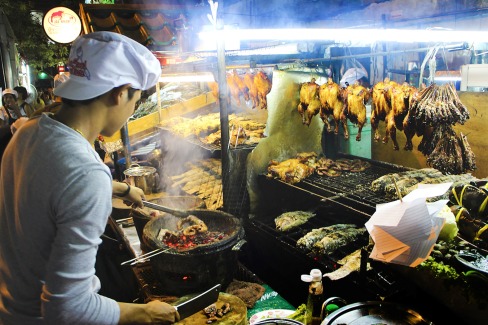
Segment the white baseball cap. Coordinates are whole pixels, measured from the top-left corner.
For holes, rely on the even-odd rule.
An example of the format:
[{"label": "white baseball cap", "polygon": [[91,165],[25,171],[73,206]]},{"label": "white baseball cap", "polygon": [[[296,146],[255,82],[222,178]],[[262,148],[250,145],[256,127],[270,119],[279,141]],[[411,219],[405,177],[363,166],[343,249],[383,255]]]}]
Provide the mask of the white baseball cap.
[{"label": "white baseball cap", "polygon": [[5,88],[7,89],[3,90],[2,95],[3,96],[7,94],[11,94],[12,95],[16,97],[14,98],[18,98],[18,94],[17,91],[14,90],[10,88]]},{"label": "white baseball cap", "polygon": [[72,45],[69,57],[68,68],[70,74],[69,79],[54,88],[54,95],[73,100],[82,100],[94,98],[107,92],[116,87],[128,84],[134,89],[146,90],[154,86],[161,75],[161,65],[153,53],[141,44],[123,35],[111,32],[101,31],[83,35],[77,38]]}]

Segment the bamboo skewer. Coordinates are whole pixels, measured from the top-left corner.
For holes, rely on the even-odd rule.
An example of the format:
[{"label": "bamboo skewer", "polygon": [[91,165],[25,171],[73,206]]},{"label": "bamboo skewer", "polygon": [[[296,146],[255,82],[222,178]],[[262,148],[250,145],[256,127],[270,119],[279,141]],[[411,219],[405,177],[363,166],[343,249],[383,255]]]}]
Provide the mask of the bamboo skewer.
[{"label": "bamboo skewer", "polygon": [[130,263],[130,265],[133,265],[138,263],[143,262],[147,260],[152,257],[167,251],[171,249],[169,248],[165,249],[159,248],[141,255],[132,259],[123,262],[119,265],[125,265]]},{"label": "bamboo skewer", "polygon": [[403,202],[401,193],[396,182],[395,178],[393,176],[392,178],[393,182],[396,189],[397,194],[399,198],[400,202]]}]

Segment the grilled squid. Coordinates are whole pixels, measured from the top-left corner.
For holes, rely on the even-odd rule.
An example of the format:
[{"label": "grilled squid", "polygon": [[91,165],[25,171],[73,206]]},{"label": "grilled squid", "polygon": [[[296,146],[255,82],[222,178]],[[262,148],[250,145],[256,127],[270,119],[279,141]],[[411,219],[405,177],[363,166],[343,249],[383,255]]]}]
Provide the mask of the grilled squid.
[{"label": "grilled squid", "polygon": [[182,230],[183,235],[195,235],[198,233],[202,233],[208,231],[208,228],[204,222],[200,219],[195,216],[191,215],[178,221],[177,226],[178,230]]}]

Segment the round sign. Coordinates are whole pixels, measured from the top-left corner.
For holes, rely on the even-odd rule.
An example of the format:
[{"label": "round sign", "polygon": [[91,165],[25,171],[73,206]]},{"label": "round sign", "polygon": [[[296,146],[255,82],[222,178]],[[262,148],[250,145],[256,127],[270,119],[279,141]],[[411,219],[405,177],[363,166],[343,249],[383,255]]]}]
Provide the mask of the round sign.
[{"label": "round sign", "polygon": [[44,30],[49,38],[55,42],[60,43],[69,43],[73,41],[80,35],[81,31],[81,21],[79,17],[75,12],[68,8],[62,7],[55,7],[46,13],[43,19],[43,26]]}]

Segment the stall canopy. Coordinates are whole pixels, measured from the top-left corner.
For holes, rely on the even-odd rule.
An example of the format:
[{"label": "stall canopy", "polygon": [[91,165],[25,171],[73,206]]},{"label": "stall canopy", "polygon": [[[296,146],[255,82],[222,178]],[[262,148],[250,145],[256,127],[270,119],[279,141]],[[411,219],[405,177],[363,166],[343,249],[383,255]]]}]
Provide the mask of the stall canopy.
[{"label": "stall canopy", "polygon": [[110,31],[119,33],[129,37],[146,46],[151,50],[160,52],[173,53],[183,52],[191,50],[184,45],[189,43],[186,37],[186,33],[190,28],[189,21],[198,9],[178,4],[139,5],[135,4],[131,5],[92,5],[80,4],[80,16],[83,27],[83,33],[89,33],[99,31]]}]

